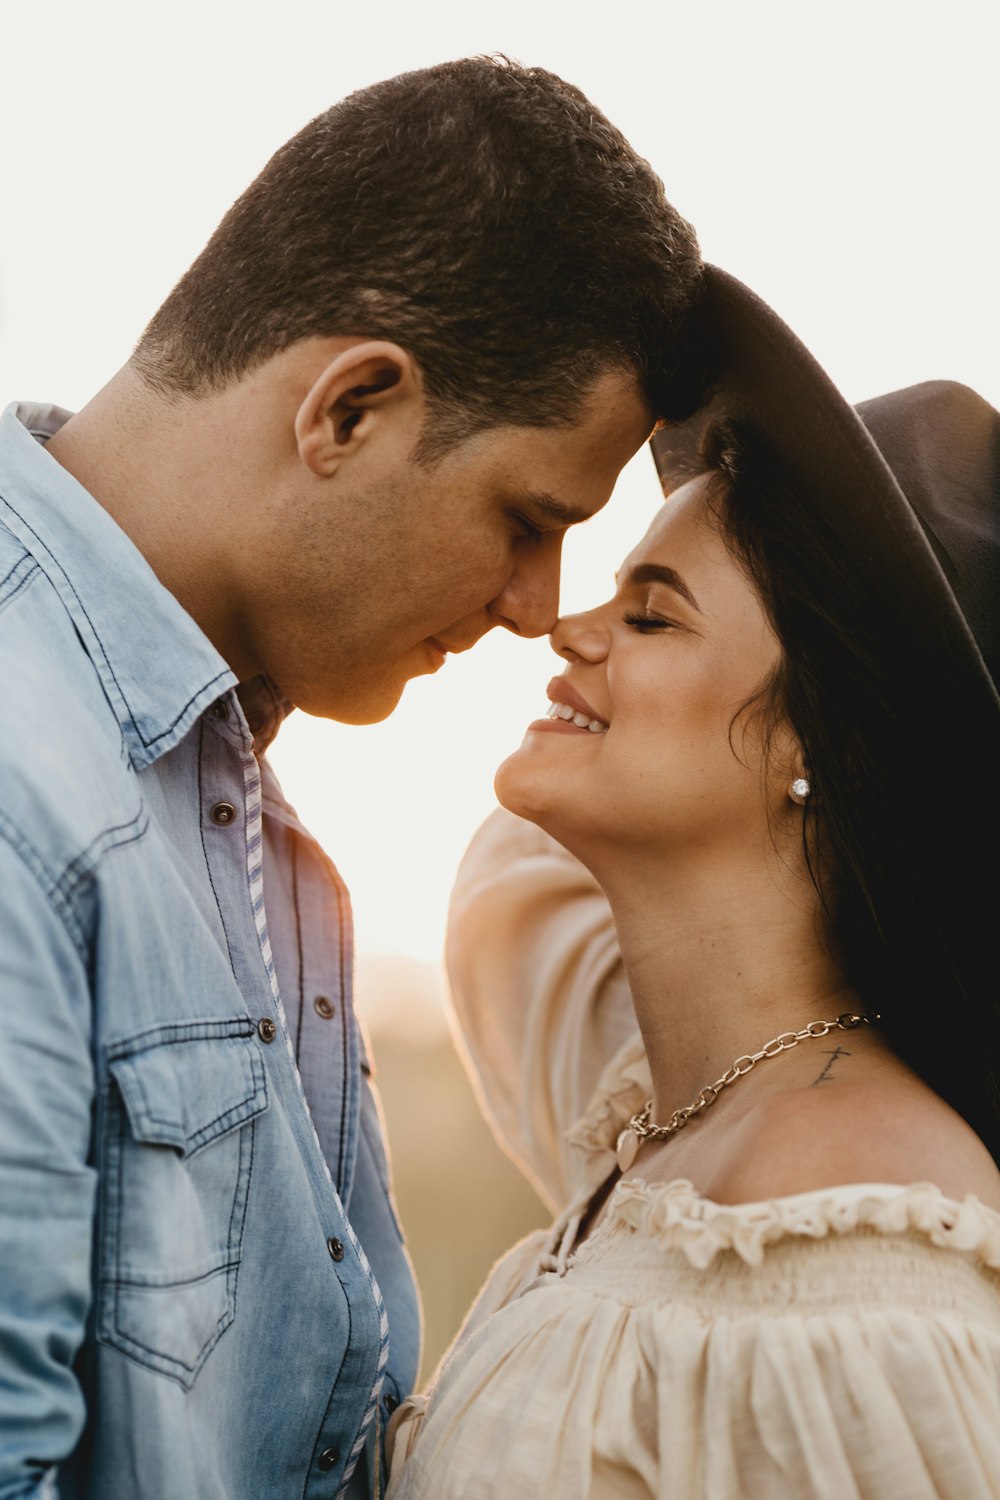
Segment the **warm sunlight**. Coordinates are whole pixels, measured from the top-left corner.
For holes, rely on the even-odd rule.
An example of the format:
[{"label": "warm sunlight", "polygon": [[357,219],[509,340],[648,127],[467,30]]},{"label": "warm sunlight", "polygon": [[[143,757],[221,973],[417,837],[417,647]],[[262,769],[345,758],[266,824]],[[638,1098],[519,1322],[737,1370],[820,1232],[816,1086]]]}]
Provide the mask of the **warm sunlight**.
[{"label": "warm sunlight", "polygon": [[[4,397],[79,407],[121,366],[149,316],[204,243],[221,214],[285,139],[340,96],[381,78],[449,58],[498,51],[549,68],[582,87],[655,166],[672,201],[696,227],[705,257],[748,283],[782,314],[853,401],[939,376],[966,383],[1000,405],[998,144],[997,5],[986,0],[923,8],[900,0],[847,0],[833,7],[786,0],[631,3],[590,11],[520,1],[489,7],[434,0],[417,7],[392,0],[366,10],[295,0],[265,10],[223,0],[151,8],[122,0],[56,1],[43,7],[8,7],[3,24],[3,212],[0,216],[0,360]],[[289,799],[335,860],[351,891],[356,924],[356,998],[380,1053],[401,1201],[431,1309],[425,1361],[440,1352],[487,1266],[503,1245],[545,1214],[511,1167],[502,1192],[479,1164],[486,1133],[467,1091],[449,1116],[441,1100],[462,1088],[445,1036],[441,956],[453,873],[474,830],[493,807],[492,774],[546,707],[545,683],[557,668],[548,644],[494,631],[474,650],[408,686],[399,709],[386,722],[362,729],[293,714],[270,754]],[[626,468],[609,507],[566,539],[561,607],[572,611],[599,601],[659,502],[658,480],[645,449]],[[445,1154],[470,1210],[471,1238],[458,1249],[437,1220],[425,1231],[416,1223],[427,1177]]]}]

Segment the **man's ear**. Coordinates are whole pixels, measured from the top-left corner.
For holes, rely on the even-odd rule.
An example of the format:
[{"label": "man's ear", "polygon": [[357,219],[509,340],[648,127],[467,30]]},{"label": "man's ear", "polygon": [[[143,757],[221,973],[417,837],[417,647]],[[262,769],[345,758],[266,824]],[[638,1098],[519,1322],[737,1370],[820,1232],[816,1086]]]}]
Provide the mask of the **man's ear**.
[{"label": "man's ear", "polygon": [[362,341],[339,353],[320,373],[299,407],[294,423],[297,446],[302,462],[318,477],[328,477],[349,457],[359,450],[382,415],[417,397],[420,387],[412,357],[399,346],[388,341]]}]

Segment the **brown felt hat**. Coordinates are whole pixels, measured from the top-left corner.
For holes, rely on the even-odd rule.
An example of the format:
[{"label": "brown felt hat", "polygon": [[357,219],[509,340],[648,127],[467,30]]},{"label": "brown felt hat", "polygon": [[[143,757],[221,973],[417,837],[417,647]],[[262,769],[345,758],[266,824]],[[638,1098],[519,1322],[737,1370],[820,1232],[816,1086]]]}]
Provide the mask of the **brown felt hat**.
[{"label": "brown felt hat", "polygon": [[770,307],[729,274],[709,265],[705,278],[704,333],[717,345],[721,372],[712,402],[687,423],[657,432],[652,441],[653,453],[666,493],[705,467],[698,456],[704,430],[718,420],[735,421],[793,483],[802,502],[831,524],[849,549],[863,580],[876,592],[889,623],[884,642],[873,645],[891,654],[892,677],[902,695],[918,695],[927,714],[946,702],[958,737],[975,737],[979,765],[984,751],[1000,755],[1000,612],[997,586],[1000,558],[1000,414],[969,388],[948,381],[928,382],[851,406],[805,347]]}]

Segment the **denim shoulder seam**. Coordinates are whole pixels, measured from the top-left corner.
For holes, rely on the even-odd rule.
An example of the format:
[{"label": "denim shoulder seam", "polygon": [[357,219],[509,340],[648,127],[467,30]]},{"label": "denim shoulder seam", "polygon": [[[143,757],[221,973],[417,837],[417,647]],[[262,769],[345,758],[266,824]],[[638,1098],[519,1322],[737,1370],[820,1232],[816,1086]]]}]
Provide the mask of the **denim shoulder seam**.
[{"label": "denim shoulder seam", "polygon": [[18,858],[41,891],[53,912],[65,929],[69,938],[82,962],[86,964],[89,958],[85,937],[76,918],[75,911],[56,898],[57,879],[33,844],[2,810],[0,810],[0,835]]},{"label": "denim shoulder seam", "polygon": [[0,582],[0,610],[6,607],[27,585],[37,575],[41,574],[40,566],[30,553],[24,552]]},{"label": "denim shoulder seam", "polygon": [[80,956],[86,962],[89,956],[86,934],[75,907],[74,897],[81,884],[96,871],[103,857],[114,850],[141,839],[148,829],[150,819],[143,803],[134,818],[127,822],[105,830],[68,863],[60,874],[56,874],[20,827],[0,809],[0,833],[32,874],[54,911],[58,915]]},{"label": "denim shoulder seam", "polygon": [[102,858],[114,850],[142,839],[149,827],[149,817],[144,804],[140,803],[138,810],[133,818],[122,824],[112,826],[95,837],[90,844],[69,862],[56,883],[54,897],[60,901],[70,905],[75,891],[83,881],[95,872]]}]

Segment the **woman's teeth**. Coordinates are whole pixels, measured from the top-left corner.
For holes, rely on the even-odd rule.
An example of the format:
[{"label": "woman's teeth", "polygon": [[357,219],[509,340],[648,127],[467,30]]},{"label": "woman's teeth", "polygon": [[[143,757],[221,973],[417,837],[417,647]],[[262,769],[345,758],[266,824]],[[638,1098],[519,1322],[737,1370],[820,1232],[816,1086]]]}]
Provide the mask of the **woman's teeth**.
[{"label": "woman's teeth", "polygon": [[547,718],[559,718],[565,721],[573,723],[581,728],[586,728],[595,733],[601,733],[606,731],[608,726],[599,720],[590,718],[585,714],[575,711],[571,706],[558,702],[553,702],[547,712]]}]

